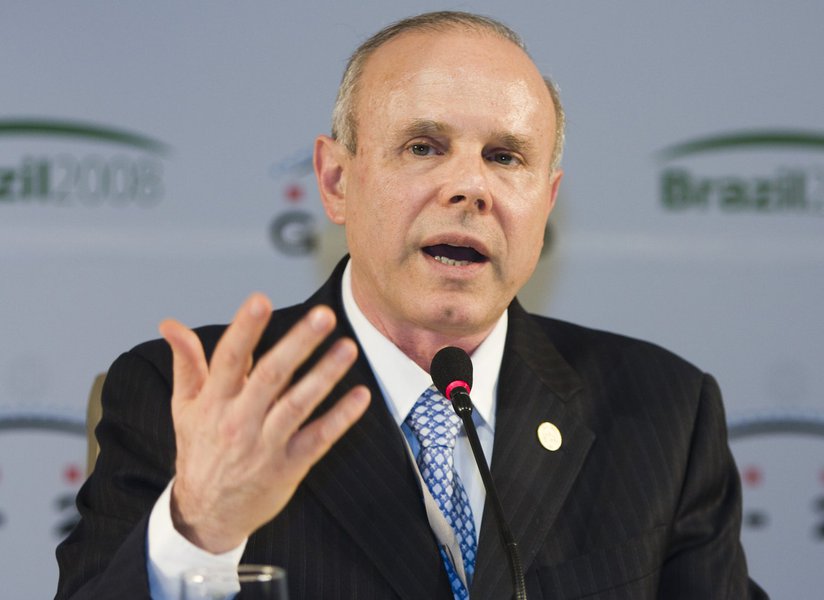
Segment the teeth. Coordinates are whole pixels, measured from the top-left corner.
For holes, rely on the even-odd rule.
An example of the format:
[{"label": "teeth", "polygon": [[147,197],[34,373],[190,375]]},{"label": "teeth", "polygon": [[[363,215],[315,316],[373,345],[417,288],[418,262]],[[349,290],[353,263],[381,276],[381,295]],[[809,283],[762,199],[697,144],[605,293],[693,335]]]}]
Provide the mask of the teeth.
[{"label": "teeth", "polygon": [[447,265],[452,266],[465,266],[471,264],[471,261],[458,260],[454,260],[447,257],[439,256],[434,256],[435,260]]}]

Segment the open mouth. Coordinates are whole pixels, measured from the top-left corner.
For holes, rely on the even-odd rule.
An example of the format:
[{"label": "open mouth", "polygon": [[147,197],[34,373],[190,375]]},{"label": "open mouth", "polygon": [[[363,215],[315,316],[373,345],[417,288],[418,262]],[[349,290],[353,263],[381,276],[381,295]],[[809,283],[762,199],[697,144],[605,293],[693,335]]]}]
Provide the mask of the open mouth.
[{"label": "open mouth", "polygon": [[451,266],[466,266],[475,263],[487,262],[488,258],[473,248],[464,246],[455,246],[447,244],[437,244],[430,246],[423,247],[423,251],[439,262]]}]

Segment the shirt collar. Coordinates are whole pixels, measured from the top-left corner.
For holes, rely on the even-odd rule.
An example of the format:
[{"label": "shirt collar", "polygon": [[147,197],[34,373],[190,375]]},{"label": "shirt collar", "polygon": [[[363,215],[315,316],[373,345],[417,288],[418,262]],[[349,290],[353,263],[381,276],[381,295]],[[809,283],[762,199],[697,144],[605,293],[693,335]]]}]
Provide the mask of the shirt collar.
[{"label": "shirt collar", "polygon": [[[352,294],[350,261],[346,266],[342,279],[342,295],[345,314],[350,323],[376,378],[391,413],[399,426],[401,425],[423,391],[432,384],[431,377],[387,338],[380,333],[361,311]],[[474,373],[471,393],[477,424],[478,418],[494,432],[496,398],[499,372],[503,355],[508,323],[507,311],[504,311],[490,333],[471,355]]]}]

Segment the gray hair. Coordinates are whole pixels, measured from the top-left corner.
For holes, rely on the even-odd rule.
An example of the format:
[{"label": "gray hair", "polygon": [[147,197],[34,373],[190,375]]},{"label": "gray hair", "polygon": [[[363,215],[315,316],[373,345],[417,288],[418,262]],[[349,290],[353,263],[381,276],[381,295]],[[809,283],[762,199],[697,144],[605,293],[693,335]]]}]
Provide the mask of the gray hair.
[{"label": "gray hair", "polygon": [[[426,13],[401,20],[384,28],[368,39],[357,48],[348,61],[338,92],[332,116],[332,137],[354,154],[357,148],[357,123],[355,103],[366,61],[383,44],[404,33],[414,31],[441,32],[460,27],[481,32],[488,32],[510,41],[527,53],[526,47],[519,35],[504,24],[491,18],[466,12],[448,11]],[[565,116],[557,87],[549,77],[543,77],[553,102],[556,121],[555,143],[551,163],[551,171],[554,172],[559,166],[564,145],[565,129]]]}]

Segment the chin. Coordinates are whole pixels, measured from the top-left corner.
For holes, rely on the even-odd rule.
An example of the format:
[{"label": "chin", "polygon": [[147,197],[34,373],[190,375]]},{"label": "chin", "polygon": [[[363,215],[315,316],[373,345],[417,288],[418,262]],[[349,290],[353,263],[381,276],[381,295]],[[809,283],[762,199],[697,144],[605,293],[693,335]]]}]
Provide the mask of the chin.
[{"label": "chin", "polygon": [[479,310],[477,303],[473,303],[469,304],[456,303],[452,302],[433,307],[427,311],[425,321],[430,329],[449,335],[471,335],[480,333],[486,328],[490,327],[497,315],[491,319],[487,316],[489,311]]}]

